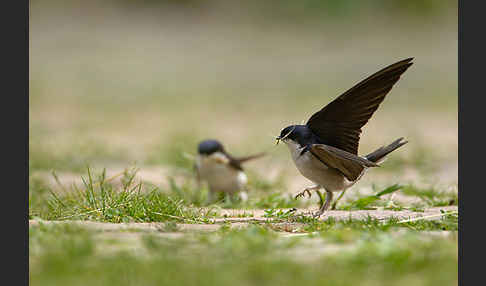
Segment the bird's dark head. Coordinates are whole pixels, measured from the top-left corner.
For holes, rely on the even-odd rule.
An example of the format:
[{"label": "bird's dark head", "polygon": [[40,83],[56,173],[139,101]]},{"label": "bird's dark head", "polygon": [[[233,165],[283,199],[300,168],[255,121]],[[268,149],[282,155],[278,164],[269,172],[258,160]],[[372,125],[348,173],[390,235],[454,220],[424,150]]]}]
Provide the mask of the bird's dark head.
[{"label": "bird's dark head", "polygon": [[224,153],[224,149],[222,145],[219,141],[211,139],[207,140],[205,140],[199,143],[198,148],[198,153],[202,155],[210,155],[216,152],[219,152]]},{"label": "bird's dark head", "polygon": [[286,143],[292,141],[299,144],[300,146],[304,146],[315,142],[316,137],[309,128],[305,125],[292,125],[282,129],[280,134],[276,139],[278,144],[280,140]]}]

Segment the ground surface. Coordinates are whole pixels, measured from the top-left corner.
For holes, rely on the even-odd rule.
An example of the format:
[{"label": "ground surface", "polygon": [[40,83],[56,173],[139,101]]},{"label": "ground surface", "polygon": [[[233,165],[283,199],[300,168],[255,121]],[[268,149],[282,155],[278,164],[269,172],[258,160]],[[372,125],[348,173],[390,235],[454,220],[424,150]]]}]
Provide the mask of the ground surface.
[{"label": "ground surface", "polygon": [[[307,232],[303,231],[304,223],[287,221],[278,218],[266,217],[264,210],[254,210],[226,209],[221,211],[222,218],[216,218],[212,219],[206,223],[180,223],[174,224],[174,231],[170,232],[160,232],[166,226],[161,222],[139,223],[109,223],[86,221],[61,221],[29,220],[29,226],[60,224],[68,224],[106,232],[113,232],[119,234],[127,230],[138,231],[142,234],[146,232],[155,232],[162,236],[175,237],[183,235],[185,233],[196,231],[216,231],[223,227],[227,226],[239,228],[243,228],[255,223],[264,223],[272,225],[275,230],[282,231],[286,236],[301,235],[307,234]],[[408,211],[372,210],[340,211],[329,211],[319,219],[326,220],[326,219],[341,220],[357,220],[376,219],[384,223],[392,217],[398,219],[402,224],[408,221],[429,220],[437,220],[444,216],[443,212],[453,214],[458,212],[457,206],[450,206],[446,207],[438,207],[426,209],[421,212]],[[308,213],[316,210],[314,209],[303,210],[294,212],[295,216],[301,213]],[[244,213],[246,217],[240,217]],[[285,212],[291,209],[284,210]]]}]

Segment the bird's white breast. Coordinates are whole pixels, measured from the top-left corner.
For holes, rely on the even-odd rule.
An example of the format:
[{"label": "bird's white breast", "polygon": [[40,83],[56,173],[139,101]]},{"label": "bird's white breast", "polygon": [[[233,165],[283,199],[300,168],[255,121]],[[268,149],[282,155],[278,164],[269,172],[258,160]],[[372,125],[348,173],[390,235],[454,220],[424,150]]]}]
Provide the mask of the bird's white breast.
[{"label": "bird's white breast", "polygon": [[286,144],[288,147],[294,162],[297,168],[302,175],[316,184],[321,186],[330,191],[340,191],[348,187],[354,183],[349,181],[339,172],[334,169],[328,167],[316,158],[308,151],[301,155],[303,149],[296,143],[291,140],[286,140]]},{"label": "bird's white breast", "polygon": [[217,152],[209,156],[198,156],[196,160],[196,166],[198,170],[200,178],[208,183],[211,191],[219,191],[233,193],[242,190],[247,183],[247,177],[245,173],[230,166],[229,161],[224,154]]}]

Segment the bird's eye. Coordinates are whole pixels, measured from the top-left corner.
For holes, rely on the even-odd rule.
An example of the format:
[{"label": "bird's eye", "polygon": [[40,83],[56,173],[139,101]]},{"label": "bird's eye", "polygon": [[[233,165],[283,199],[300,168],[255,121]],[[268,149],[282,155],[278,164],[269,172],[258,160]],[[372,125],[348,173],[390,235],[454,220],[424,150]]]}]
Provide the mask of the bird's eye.
[{"label": "bird's eye", "polygon": [[282,130],[281,134],[280,135],[280,139],[282,139],[282,140],[286,138],[294,131],[295,127],[296,126],[291,126],[293,127],[288,127]]}]

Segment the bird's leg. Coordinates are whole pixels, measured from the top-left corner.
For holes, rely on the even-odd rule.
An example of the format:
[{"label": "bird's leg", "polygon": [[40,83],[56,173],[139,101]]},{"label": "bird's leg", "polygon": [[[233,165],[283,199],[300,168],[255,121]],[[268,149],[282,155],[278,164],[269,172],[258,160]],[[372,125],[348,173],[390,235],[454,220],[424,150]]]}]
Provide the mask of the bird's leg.
[{"label": "bird's leg", "polygon": [[346,190],[347,189],[343,190],[339,196],[336,200],[332,205],[331,210],[335,210],[336,208],[336,206],[339,201],[343,196]]},{"label": "bird's leg", "polygon": [[319,217],[330,207],[333,196],[333,193],[329,191],[326,190],[326,196],[324,204],[322,204],[320,208],[314,215],[314,217]]},{"label": "bird's leg", "polygon": [[[324,197],[322,193],[318,190],[316,190],[317,195],[318,194],[320,202],[319,200],[319,206],[322,207],[324,203],[325,198]],[[312,211],[308,211],[310,212],[306,212],[305,215],[314,215]]]},{"label": "bird's leg", "polygon": [[316,191],[320,189],[322,187],[319,185],[315,185],[313,186],[305,188],[302,192],[301,192],[295,195],[295,199],[299,198],[300,197],[305,197],[303,196],[307,193],[310,199],[311,195],[311,191]]}]

